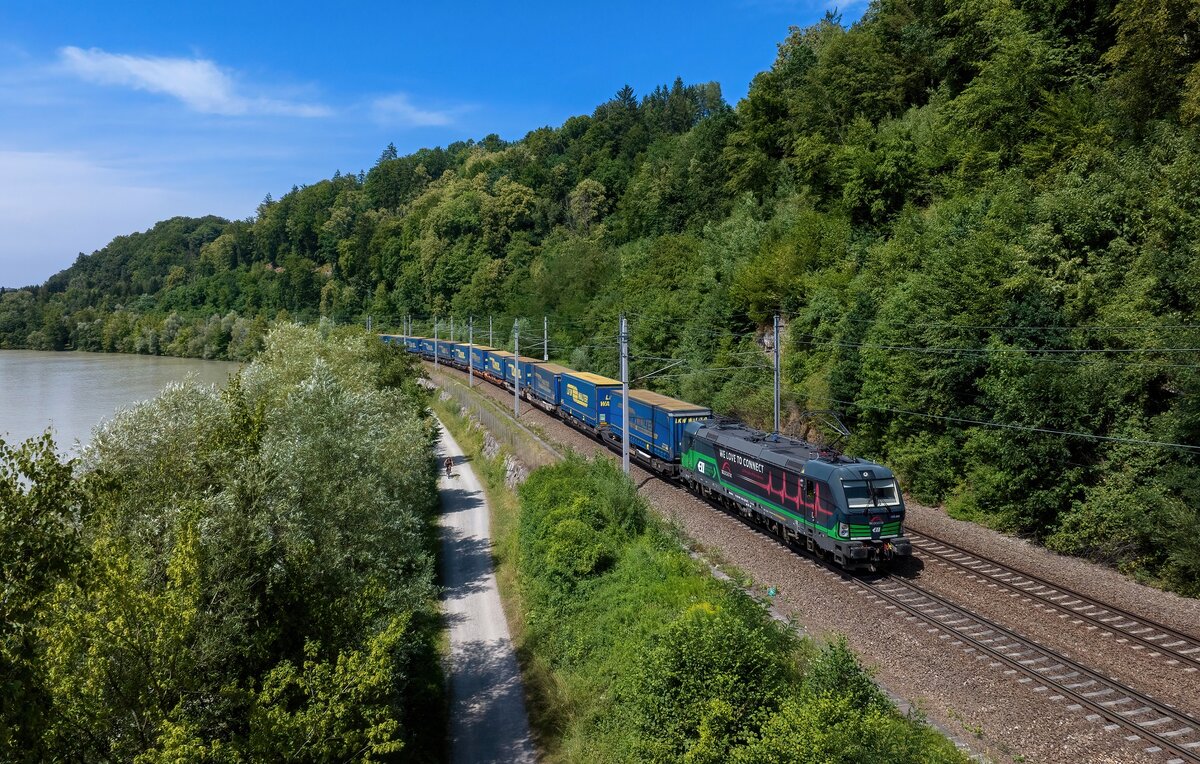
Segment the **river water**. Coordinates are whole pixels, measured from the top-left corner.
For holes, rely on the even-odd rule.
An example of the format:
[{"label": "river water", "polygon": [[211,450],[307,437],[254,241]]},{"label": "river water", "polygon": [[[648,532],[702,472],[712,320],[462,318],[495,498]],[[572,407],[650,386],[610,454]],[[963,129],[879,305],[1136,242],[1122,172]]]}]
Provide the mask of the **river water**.
[{"label": "river water", "polygon": [[11,444],[38,435],[51,427],[60,453],[78,453],[77,442],[87,442],[94,427],[121,409],[153,397],[169,383],[191,379],[201,383],[223,385],[229,375],[240,367],[238,363],[148,356],[78,352],[52,352],[0,350],[0,437]]}]

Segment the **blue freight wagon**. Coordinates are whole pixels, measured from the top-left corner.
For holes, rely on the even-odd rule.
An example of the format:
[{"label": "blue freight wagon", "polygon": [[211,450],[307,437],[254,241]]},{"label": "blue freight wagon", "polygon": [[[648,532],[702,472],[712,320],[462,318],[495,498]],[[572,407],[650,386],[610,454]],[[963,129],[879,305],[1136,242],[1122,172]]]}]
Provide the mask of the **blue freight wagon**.
[{"label": "blue freight wagon", "polygon": [[491,350],[486,354],[484,370],[484,376],[495,383],[501,385],[505,384],[505,371],[507,362],[513,355],[511,352],[502,350]]},{"label": "blue freight wagon", "polygon": [[453,347],[455,343],[448,340],[437,339],[438,355],[439,362],[446,363],[452,363],[453,359]]},{"label": "blue freight wagon", "polygon": [[415,337],[406,337],[404,340],[405,347],[408,352],[415,353],[420,353],[420,346],[421,338]]},{"label": "blue freight wagon", "polygon": [[465,343],[452,343],[452,364],[466,370],[468,363],[468,345]]},{"label": "blue freight wagon", "polygon": [[575,419],[594,430],[609,422],[610,402],[609,397],[614,393],[620,396],[621,382],[594,373],[565,370],[559,378],[560,417]]},{"label": "blue freight wagon", "polygon": [[435,356],[435,345],[434,340],[427,338],[421,338],[419,346],[421,355],[431,359]]},{"label": "blue freight wagon", "polygon": [[470,370],[475,373],[476,377],[482,377],[484,370],[487,366],[487,354],[497,348],[488,348],[487,345],[463,345],[470,357],[470,364],[463,360],[463,367],[464,371]]},{"label": "blue freight wagon", "polygon": [[381,334],[379,336],[384,344],[391,345],[402,346],[401,337],[397,335]]},{"label": "blue freight wagon", "polygon": [[561,402],[559,381],[562,374],[571,372],[571,370],[560,365],[548,362],[531,365],[531,374],[529,388],[530,400],[548,410],[556,410]]},{"label": "blue freight wagon", "polygon": [[504,360],[505,378],[505,383],[509,388],[513,388],[516,375],[516,368],[519,367],[520,371],[520,382],[523,388],[529,386],[532,382],[530,369],[535,365],[542,362],[538,359],[520,355],[515,363],[511,354]]},{"label": "blue freight wagon", "polygon": [[[649,461],[656,470],[662,472],[674,472],[681,453],[684,426],[691,422],[712,419],[712,413],[710,409],[646,390],[629,390],[630,447],[645,461]],[[622,398],[619,391],[611,396],[611,413],[608,430],[612,440],[618,442],[623,436],[623,411]]]},{"label": "blue freight wagon", "polygon": [[478,345],[472,345],[470,349],[472,367],[478,372],[482,372],[487,365],[487,354],[495,349],[488,346]]}]

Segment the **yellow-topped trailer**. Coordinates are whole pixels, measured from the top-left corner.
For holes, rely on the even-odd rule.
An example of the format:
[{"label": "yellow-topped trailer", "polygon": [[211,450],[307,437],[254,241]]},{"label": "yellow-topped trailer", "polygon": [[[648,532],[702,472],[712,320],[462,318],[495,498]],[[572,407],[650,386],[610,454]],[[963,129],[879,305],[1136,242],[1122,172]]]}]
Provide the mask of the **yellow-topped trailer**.
[{"label": "yellow-topped trailer", "polygon": [[621,385],[619,381],[593,373],[565,370],[559,377],[559,417],[568,420],[572,420],[581,428],[596,434],[610,422],[611,400],[612,395],[620,396]]},{"label": "yellow-topped trailer", "polygon": [[[684,426],[692,422],[705,421],[713,418],[711,409],[647,390],[629,390],[629,444],[632,455],[661,474],[675,474],[678,470]],[[625,435],[623,431],[623,407],[620,393],[612,397],[612,416],[604,435],[612,444],[619,444]]]}]

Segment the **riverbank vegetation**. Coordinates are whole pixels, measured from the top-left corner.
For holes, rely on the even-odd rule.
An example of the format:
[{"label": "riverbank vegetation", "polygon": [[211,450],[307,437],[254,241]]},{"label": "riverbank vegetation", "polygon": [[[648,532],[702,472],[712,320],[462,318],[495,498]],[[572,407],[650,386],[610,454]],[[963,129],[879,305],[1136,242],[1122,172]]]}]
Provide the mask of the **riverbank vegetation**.
[{"label": "riverbank vegetation", "polygon": [[771,421],[771,385],[761,338],[776,311],[785,316],[785,422],[800,432],[802,410],[840,409],[855,433],[849,448],[897,468],[915,498],[1196,596],[1200,590],[1200,361],[1200,181],[1200,10],[1187,0],[1099,0],[1082,4],[1028,0],[874,0],[857,23],[845,26],[836,15],[785,36],[772,67],[755,77],[744,100],[731,109],[714,83],[666,85],[639,97],[627,86],[592,112],[508,142],[494,135],[402,156],[390,145],[368,172],[335,176],[263,202],[251,220],[175,219],[116,241],[35,288],[0,294],[0,347],[67,347],[236,356],[252,346],[265,318],[286,315],[398,326],[401,316],[498,316],[505,346],[514,317],[549,317],[556,357],[578,368],[614,373],[617,313],[631,317],[633,379],[676,363],[646,384],[762,426]]},{"label": "riverbank vegetation", "polygon": [[410,361],[359,330],[280,325],[266,337],[264,351],[222,390],[180,384],[102,425],[76,464],[61,462],[48,438],[0,448],[0,761],[165,761],[441,761],[444,721],[434,566],[436,489],[433,445],[436,435]]}]

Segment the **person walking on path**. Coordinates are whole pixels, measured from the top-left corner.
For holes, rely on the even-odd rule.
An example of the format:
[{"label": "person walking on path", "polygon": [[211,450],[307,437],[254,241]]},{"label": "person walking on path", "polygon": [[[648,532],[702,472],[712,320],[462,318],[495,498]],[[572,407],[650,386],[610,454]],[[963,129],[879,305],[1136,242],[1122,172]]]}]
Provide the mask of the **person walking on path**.
[{"label": "person walking on path", "polygon": [[[529,729],[521,677],[499,596],[492,561],[488,505],[482,487],[450,433],[439,423],[441,433],[440,448],[447,475],[439,480],[442,509],[440,518],[442,547],[443,608],[449,627],[450,646],[447,669],[451,708],[450,719],[451,761],[457,764],[505,763],[532,764],[537,760]],[[458,473],[451,475],[455,459],[460,462]]]}]

